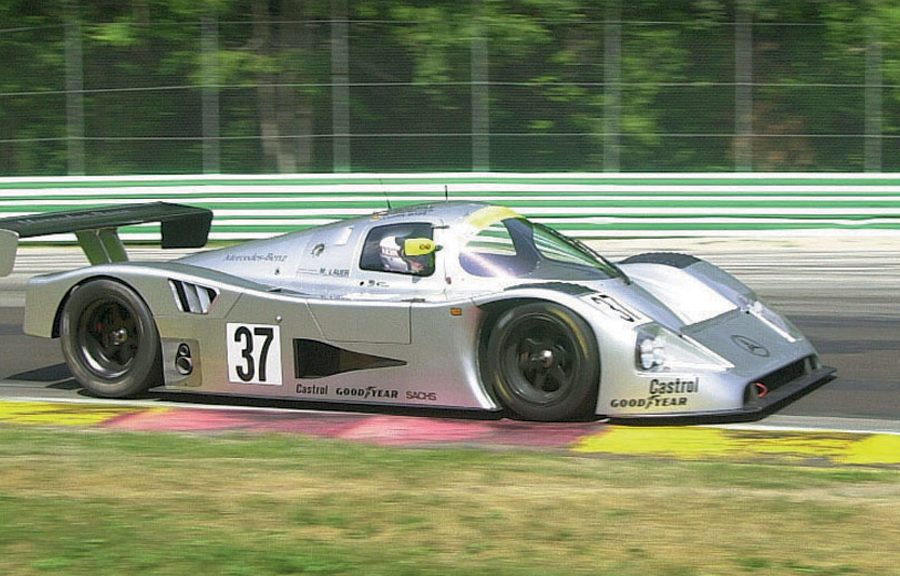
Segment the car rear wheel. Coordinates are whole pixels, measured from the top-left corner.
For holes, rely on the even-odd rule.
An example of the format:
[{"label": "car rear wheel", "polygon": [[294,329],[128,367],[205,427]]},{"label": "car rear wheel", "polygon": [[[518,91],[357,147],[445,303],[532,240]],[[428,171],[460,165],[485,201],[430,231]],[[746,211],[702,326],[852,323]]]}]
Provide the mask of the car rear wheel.
[{"label": "car rear wheel", "polygon": [[600,361],[596,343],[592,330],[582,318],[565,307],[549,302],[536,302],[511,308],[500,314],[490,333],[485,356],[485,373],[493,390],[504,407],[524,419],[546,421],[579,419],[591,414],[597,400]]},{"label": "car rear wheel", "polygon": [[76,288],[66,303],[61,316],[60,333],[63,353],[72,375],[90,392],[98,396],[119,398],[137,395],[162,382],[161,353],[157,328],[150,312],[143,300],[132,289],[112,280],[101,279],[91,281]]}]

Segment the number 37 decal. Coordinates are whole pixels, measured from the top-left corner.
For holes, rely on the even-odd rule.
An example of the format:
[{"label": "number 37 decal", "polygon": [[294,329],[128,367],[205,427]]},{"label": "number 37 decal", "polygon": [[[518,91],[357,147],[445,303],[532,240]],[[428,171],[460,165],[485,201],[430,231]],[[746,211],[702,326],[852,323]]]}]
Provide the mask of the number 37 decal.
[{"label": "number 37 decal", "polygon": [[229,381],[238,383],[282,386],[281,373],[281,352],[279,327],[271,325],[228,323],[226,327]]}]

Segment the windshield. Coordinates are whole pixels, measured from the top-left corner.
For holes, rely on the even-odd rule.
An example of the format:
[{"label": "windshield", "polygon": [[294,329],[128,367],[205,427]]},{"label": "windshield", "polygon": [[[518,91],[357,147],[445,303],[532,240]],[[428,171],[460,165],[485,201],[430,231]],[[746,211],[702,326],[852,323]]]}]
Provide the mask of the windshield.
[{"label": "windshield", "polygon": [[482,277],[500,277],[531,278],[545,280],[594,280],[610,278],[617,275],[615,269],[600,256],[584,245],[566,237],[547,227],[521,218],[508,218],[485,227],[467,241],[460,254],[460,263],[464,270],[470,274]]}]

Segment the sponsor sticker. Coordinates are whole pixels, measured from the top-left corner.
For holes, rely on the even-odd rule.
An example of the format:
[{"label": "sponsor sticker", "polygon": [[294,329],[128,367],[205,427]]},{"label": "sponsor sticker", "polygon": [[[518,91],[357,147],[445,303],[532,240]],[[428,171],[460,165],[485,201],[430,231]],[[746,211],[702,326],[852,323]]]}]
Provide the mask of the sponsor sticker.
[{"label": "sponsor sticker", "polygon": [[395,389],[385,389],[372,386],[366,387],[338,387],[335,391],[335,395],[346,397],[365,400],[370,399],[397,399],[399,396],[399,391]]},{"label": "sponsor sticker", "polygon": [[407,400],[418,401],[436,402],[438,398],[437,393],[432,391],[418,391],[408,390],[405,394]]},{"label": "sponsor sticker", "polygon": [[617,408],[641,408],[646,410],[669,407],[686,407],[691,397],[699,392],[699,377],[683,378],[677,377],[673,378],[655,378],[649,381],[647,396],[635,398],[626,398],[614,399],[610,401],[610,407]]},{"label": "sponsor sticker", "polygon": [[281,254],[269,252],[265,254],[258,253],[248,254],[227,254],[224,261],[233,262],[285,262],[287,259],[287,254]]},{"label": "sponsor sticker", "polygon": [[296,384],[296,394],[303,395],[308,395],[323,396],[329,394],[329,385],[318,385]]},{"label": "sponsor sticker", "polygon": [[623,321],[631,323],[643,323],[644,319],[639,313],[630,309],[625,305],[621,303],[612,296],[598,293],[590,296],[591,301],[598,305],[601,310]]}]

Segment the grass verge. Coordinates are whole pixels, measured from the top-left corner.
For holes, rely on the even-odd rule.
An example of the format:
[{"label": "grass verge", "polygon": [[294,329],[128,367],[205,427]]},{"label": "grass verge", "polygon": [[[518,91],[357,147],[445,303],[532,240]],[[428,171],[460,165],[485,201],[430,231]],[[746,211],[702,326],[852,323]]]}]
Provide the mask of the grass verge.
[{"label": "grass verge", "polygon": [[201,436],[53,430],[0,426],[0,574],[222,574],[226,575],[311,574],[529,574],[692,575],[737,574],[900,574],[893,542],[900,542],[900,473],[897,469],[780,466],[679,461],[638,457],[586,457],[513,451],[390,449],[293,436]]}]

